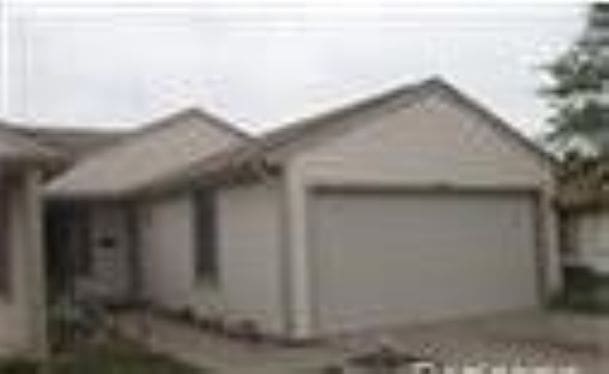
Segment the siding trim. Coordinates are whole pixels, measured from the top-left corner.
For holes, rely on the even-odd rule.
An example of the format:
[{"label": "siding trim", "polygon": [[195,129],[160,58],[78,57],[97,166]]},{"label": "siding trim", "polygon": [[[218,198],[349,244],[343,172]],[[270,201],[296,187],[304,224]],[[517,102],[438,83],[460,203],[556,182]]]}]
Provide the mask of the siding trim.
[{"label": "siding trim", "polygon": [[291,243],[290,226],[293,221],[291,218],[290,199],[290,194],[288,188],[288,182],[285,177],[288,174],[284,174],[284,178],[281,179],[279,199],[279,216],[281,220],[280,225],[279,242],[279,264],[280,294],[280,302],[283,328],[286,335],[291,336],[294,326],[294,319],[292,315],[292,283],[291,278],[290,247]]},{"label": "siding trim", "polygon": [[308,191],[316,193],[361,193],[372,192],[395,193],[399,194],[404,193],[420,193],[424,194],[433,193],[483,194],[504,194],[508,193],[519,194],[539,194],[541,187],[528,186],[524,185],[519,186],[517,185],[510,187],[503,185],[491,186],[473,185],[469,186],[465,185],[449,184],[422,184],[418,185],[414,184],[368,183],[354,183],[348,182],[344,183],[338,182],[334,183],[320,183],[309,186]]}]

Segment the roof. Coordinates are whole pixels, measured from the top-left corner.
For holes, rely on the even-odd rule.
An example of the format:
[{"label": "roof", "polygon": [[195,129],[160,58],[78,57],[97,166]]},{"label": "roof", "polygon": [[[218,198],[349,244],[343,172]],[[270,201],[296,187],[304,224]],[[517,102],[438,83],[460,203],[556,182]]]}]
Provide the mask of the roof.
[{"label": "roof", "polygon": [[32,139],[38,143],[54,149],[73,160],[79,159],[90,153],[97,151],[104,147],[112,144],[124,136],[130,134],[125,130],[99,130],[63,128],[16,128],[19,133]]},{"label": "roof", "polygon": [[[302,149],[294,145],[307,145],[309,140],[325,137],[341,132],[329,131],[341,126],[353,126],[366,121],[341,121],[341,119],[393,105],[402,108],[415,104],[433,94],[442,94],[471,109],[503,134],[514,139],[534,156],[554,166],[554,158],[484,107],[439,78],[431,78],[415,84],[405,85],[287,125],[257,138],[252,138],[235,127],[200,109],[188,109],[153,123],[139,131],[124,137],[115,144],[88,158],[51,183],[47,190],[50,195],[67,196],[119,196],[144,190],[173,186],[214,174],[219,175],[229,175],[243,171],[259,170],[259,166],[270,166],[273,171],[280,169],[285,156],[295,149]],[[187,124],[186,118],[198,118],[225,134],[233,135],[230,142],[218,142],[209,138],[209,133],[200,130],[205,126]]]},{"label": "roof", "polygon": [[535,156],[552,163],[556,162],[555,158],[531,140],[527,138],[505,121],[479,103],[456,88],[440,77],[433,77],[414,84],[408,84],[362,99],[332,110],[288,124],[266,135],[261,141],[262,146],[266,151],[290,144],[295,141],[301,141],[317,133],[328,129],[335,120],[369,109],[398,100],[400,105],[404,107],[418,102],[431,94],[440,92],[448,95],[460,104],[471,109],[504,134],[513,138]]},{"label": "roof", "polygon": [[47,185],[46,192],[50,197],[88,197],[121,198],[136,193],[142,189],[178,175],[185,173],[208,158],[226,149],[235,147],[250,139],[248,135],[214,116],[198,108],[189,108],[152,122],[137,131],[122,137],[113,144],[93,153],[53,180]]},{"label": "roof", "polygon": [[396,98],[402,98],[406,97],[409,101],[413,101],[419,97],[426,82],[423,83],[403,85],[393,89],[352,102],[347,104],[313,116],[304,118],[281,126],[278,129],[264,135],[261,140],[261,144],[264,149],[268,150],[289,144],[294,141],[302,140],[320,131],[326,130],[332,121],[366,109],[375,107]]},{"label": "roof", "polygon": [[[402,108],[412,105],[435,93],[443,93],[448,95],[454,100],[472,110],[503,134],[513,139],[525,148],[533,156],[553,167],[557,167],[557,161],[553,156],[475,100],[467,96],[441,78],[433,77],[418,83],[403,85],[387,91],[358,100],[322,113],[287,124],[258,138],[255,143],[248,143],[216,158],[213,164],[202,165],[202,172],[220,172],[224,169],[234,168],[241,163],[248,162],[254,160],[273,163],[280,162],[289,152],[281,152],[287,149],[297,149],[294,145],[318,137],[325,137],[333,132],[328,131],[342,124],[340,120],[353,115],[358,115],[364,111],[377,109],[387,105],[396,105]],[[341,121],[348,125],[349,121]]]},{"label": "roof", "polygon": [[0,121],[0,162],[28,162],[45,165],[53,164],[62,158],[55,150],[19,133],[19,131],[15,130],[16,126],[7,122]]}]

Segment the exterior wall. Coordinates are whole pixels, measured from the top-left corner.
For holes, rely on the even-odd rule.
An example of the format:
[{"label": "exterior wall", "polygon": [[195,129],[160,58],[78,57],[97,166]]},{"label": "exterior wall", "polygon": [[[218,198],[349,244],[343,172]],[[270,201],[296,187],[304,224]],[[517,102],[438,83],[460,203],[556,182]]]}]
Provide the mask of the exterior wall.
[{"label": "exterior wall", "polygon": [[12,278],[12,293],[7,299],[0,299],[0,354],[28,354],[36,356],[44,355],[46,351],[46,318],[44,284],[44,261],[41,243],[41,205],[39,189],[39,174],[33,170],[22,175],[15,179],[10,194],[11,204],[9,208],[11,212],[10,225],[10,255]]},{"label": "exterior wall", "polygon": [[281,257],[280,197],[277,185],[257,184],[231,188],[222,190],[219,196],[219,240],[221,271],[221,278],[219,287],[227,314],[236,318],[246,318],[254,320],[266,331],[275,334],[283,332],[285,328],[281,294],[283,282],[280,275]]},{"label": "exterior wall", "polygon": [[200,315],[219,314],[230,319],[250,319],[256,321],[266,332],[281,333],[283,319],[280,306],[281,283],[279,276],[280,257],[279,248],[279,198],[276,187],[261,184],[222,189],[217,194],[219,271],[220,281],[214,285],[197,281],[195,273],[193,210],[192,194],[184,193],[147,203],[140,210],[141,245],[140,256],[143,262],[144,288],[146,296],[155,303],[171,309],[190,308]]},{"label": "exterior wall", "polygon": [[291,160],[285,179],[286,192],[289,197],[289,243],[290,251],[293,336],[306,337],[312,331],[311,310],[311,271],[308,251],[306,218],[308,187],[318,185],[402,186],[427,188],[445,186],[449,188],[480,188],[504,190],[512,188],[538,190],[541,194],[539,215],[540,244],[543,248],[544,280],[548,294],[560,287],[557,244],[556,214],[551,207],[550,198],[554,192],[555,186],[550,162],[537,156],[492,124],[484,123],[484,118],[452,100],[450,96],[437,94],[410,107],[389,109],[347,118],[343,121],[365,121],[363,125],[314,144],[310,149],[295,154]]},{"label": "exterior wall", "polygon": [[594,211],[592,212],[583,212],[575,215],[568,221],[571,225],[571,245],[575,259],[579,264],[590,266],[598,271],[609,273],[609,212],[603,211]]},{"label": "exterior wall", "polygon": [[549,166],[539,159],[515,140],[486,123],[473,112],[467,110],[446,98],[436,95],[411,107],[378,114],[375,118],[351,119],[351,121],[368,121],[363,126],[334,138],[297,157],[294,162],[306,179],[315,183],[339,183],[343,182],[364,183],[424,185],[454,185],[493,186],[505,189],[511,186],[522,187],[551,187],[554,182]]},{"label": "exterior wall", "polygon": [[147,202],[141,205],[139,211],[140,234],[139,243],[139,257],[142,262],[143,290],[146,297],[155,303],[171,309],[177,309],[189,306],[189,299],[195,283],[194,276],[192,220],[192,208],[190,196],[186,194],[181,194],[154,201]]}]

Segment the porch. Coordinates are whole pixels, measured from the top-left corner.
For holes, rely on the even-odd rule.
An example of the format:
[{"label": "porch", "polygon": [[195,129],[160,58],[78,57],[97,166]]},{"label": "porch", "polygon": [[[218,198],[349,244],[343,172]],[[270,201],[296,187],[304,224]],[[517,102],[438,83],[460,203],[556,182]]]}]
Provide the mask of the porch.
[{"label": "porch", "polygon": [[134,210],[130,204],[110,201],[51,201],[47,203],[45,219],[46,228],[47,270],[49,281],[49,294],[51,303],[58,300],[67,299],[78,301],[93,300],[105,306],[125,306],[138,300],[138,270],[136,258],[136,237]]}]

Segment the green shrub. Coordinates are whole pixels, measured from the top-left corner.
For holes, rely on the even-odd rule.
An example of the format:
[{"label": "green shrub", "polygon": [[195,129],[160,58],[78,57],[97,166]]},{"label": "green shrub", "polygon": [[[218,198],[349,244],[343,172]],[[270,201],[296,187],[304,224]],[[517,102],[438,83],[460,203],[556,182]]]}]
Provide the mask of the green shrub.
[{"label": "green shrub", "polygon": [[8,359],[0,362],[0,373],[5,374],[38,374],[38,363],[26,359],[18,358],[14,358],[12,359]]},{"label": "green shrub", "polygon": [[551,298],[549,305],[552,309],[568,310],[582,313],[601,314],[609,314],[609,276],[599,274],[587,267],[581,266],[571,266],[565,269],[564,278],[565,281],[563,290]]}]

